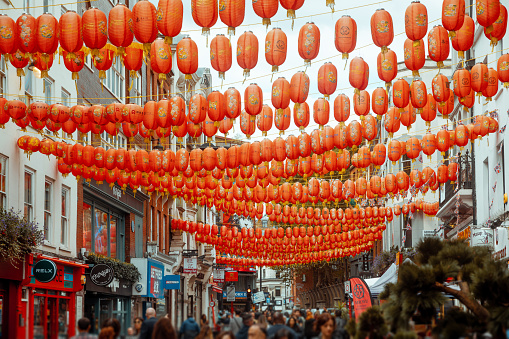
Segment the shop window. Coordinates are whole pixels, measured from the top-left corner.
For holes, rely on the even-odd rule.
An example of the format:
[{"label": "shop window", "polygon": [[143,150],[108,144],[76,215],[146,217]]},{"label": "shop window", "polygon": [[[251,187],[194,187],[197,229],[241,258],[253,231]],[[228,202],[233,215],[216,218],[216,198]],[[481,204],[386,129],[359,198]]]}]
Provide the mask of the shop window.
[{"label": "shop window", "polygon": [[30,171],[26,170],[25,169],[24,182],[24,215],[28,221],[32,221],[34,220],[34,216],[33,212],[34,208],[33,203],[33,183],[34,173]]},{"label": "shop window", "polygon": [[121,251],[117,251],[117,237],[118,231],[117,226],[121,226],[122,224],[119,217],[114,214],[85,203],[83,203],[83,246],[87,251],[106,256],[123,260],[123,256]]},{"label": "shop window", "polygon": [[7,170],[7,157],[0,155],[0,208],[6,209],[7,207],[7,190],[6,186]]},{"label": "shop window", "polygon": [[65,187],[62,188],[61,203],[61,244],[67,247],[68,243],[68,236],[69,228],[68,230],[69,220],[69,188]]},{"label": "shop window", "polygon": [[46,241],[50,241],[51,237],[50,231],[53,229],[52,224],[52,197],[53,183],[47,179],[45,183],[44,202],[44,238]]}]

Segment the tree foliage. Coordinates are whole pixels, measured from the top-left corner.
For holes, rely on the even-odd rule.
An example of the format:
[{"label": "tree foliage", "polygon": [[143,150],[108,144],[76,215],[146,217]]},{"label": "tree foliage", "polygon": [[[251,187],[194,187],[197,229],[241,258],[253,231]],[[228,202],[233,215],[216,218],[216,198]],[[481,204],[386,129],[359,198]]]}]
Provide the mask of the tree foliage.
[{"label": "tree foliage", "polygon": [[[505,264],[493,259],[488,249],[484,247],[471,247],[463,241],[454,241],[444,242],[436,238],[428,238],[420,241],[416,249],[415,263],[403,263],[399,269],[399,278],[397,284],[388,284],[379,298],[388,300],[383,305],[384,315],[393,329],[409,329],[409,320],[417,315],[424,321],[429,323],[435,315],[437,309],[446,301],[445,294],[455,297],[464,305],[480,324],[479,331],[484,327],[489,326],[491,333],[496,336],[502,334],[509,325],[509,273]],[[451,315],[444,324],[444,328],[454,328],[455,324],[461,325],[466,315],[456,312]]]}]

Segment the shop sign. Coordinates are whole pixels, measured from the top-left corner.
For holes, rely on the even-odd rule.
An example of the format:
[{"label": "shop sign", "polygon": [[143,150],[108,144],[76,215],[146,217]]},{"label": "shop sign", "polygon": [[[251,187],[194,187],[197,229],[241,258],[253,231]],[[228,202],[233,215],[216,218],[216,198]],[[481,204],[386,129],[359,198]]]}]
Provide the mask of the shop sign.
[{"label": "shop sign", "polygon": [[148,297],[158,298],[159,299],[164,297],[163,284],[163,280],[164,264],[148,259],[148,278],[150,289],[148,295]]},{"label": "shop sign", "polygon": [[509,244],[508,229],[504,227],[500,227],[495,230],[495,236],[493,256],[494,259],[499,260],[507,258],[508,254],[507,252],[507,248]]},{"label": "shop sign", "polygon": [[104,264],[96,264],[91,270],[90,274],[90,278],[93,283],[99,286],[106,286],[110,284],[113,280],[114,278],[114,272],[112,268],[108,265]]},{"label": "shop sign", "polygon": [[224,281],[229,282],[237,282],[238,280],[238,272],[236,271],[229,271],[224,273]]},{"label": "shop sign", "polygon": [[252,302],[255,303],[259,303],[264,302],[265,298],[264,292],[262,291],[261,291],[253,294],[252,298]]},{"label": "shop sign", "polygon": [[180,275],[165,275],[164,278],[164,288],[170,290],[180,290],[180,284],[181,280]]},{"label": "shop sign", "polygon": [[213,281],[216,283],[224,283],[225,275],[225,271],[223,270],[214,270],[213,273]]},{"label": "shop sign", "polygon": [[133,285],[132,295],[144,297],[158,298],[159,299],[164,297],[164,264],[152,259],[144,258],[132,258],[130,262],[137,267],[141,275],[140,281]]},{"label": "shop sign", "polygon": [[493,230],[489,228],[482,228],[478,229],[473,229],[471,233],[471,241],[470,245],[473,246],[492,247],[493,245]]},{"label": "shop sign", "polygon": [[185,274],[197,274],[197,258],[185,258],[183,259],[184,263],[183,272]]},{"label": "shop sign", "polygon": [[224,295],[224,296],[227,300],[227,302],[235,302],[236,296],[235,286],[227,286],[227,289]]},{"label": "shop sign", "polygon": [[[247,292],[245,291],[235,291],[235,299],[236,301],[243,300],[247,300]],[[231,286],[227,286],[226,288],[227,290],[225,291],[223,291],[223,298],[227,299],[227,294],[228,290]],[[233,285],[232,287],[234,287]]]},{"label": "shop sign", "polygon": [[33,267],[33,275],[36,280],[43,283],[47,283],[52,281],[56,277],[57,273],[57,268],[56,264],[52,261],[47,259],[42,259],[37,262]]}]

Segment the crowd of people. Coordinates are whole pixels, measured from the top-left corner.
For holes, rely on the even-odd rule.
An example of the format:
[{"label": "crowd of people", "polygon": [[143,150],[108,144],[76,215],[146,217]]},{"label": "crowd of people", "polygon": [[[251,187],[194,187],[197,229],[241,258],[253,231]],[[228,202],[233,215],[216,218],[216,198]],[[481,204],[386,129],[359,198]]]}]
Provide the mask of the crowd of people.
[{"label": "crowd of people", "polygon": [[[309,310],[294,310],[291,314],[287,312],[243,312],[238,311],[232,316],[226,312],[220,314],[220,317],[214,327],[209,326],[206,315],[202,315],[198,323],[191,315],[186,319],[178,330],[174,327],[170,319],[166,316],[157,319],[156,312],[153,308],[147,308],[144,321],[141,317],[134,318],[134,326],[129,328],[127,339],[273,339],[348,339],[348,334],[344,328],[346,321],[342,316],[341,311],[336,310],[334,314],[330,313],[326,310],[313,313]],[[90,320],[82,317],[78,322],[78,334],[72,339],[113,339],[120,338],[120,322],[115,318],[108,319],[102,324],[100,334],[96,336],[89,333],[91,325]]]}]

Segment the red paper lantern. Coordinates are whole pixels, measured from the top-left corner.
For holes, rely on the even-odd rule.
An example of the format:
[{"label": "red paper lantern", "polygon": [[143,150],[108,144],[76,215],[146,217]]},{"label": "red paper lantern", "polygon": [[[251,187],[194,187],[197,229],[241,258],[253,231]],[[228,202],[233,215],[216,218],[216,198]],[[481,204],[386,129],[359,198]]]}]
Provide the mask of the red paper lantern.
[{"label": "red paper lantern", "polygon": [[152,50],[150,45],[154,42],[158,34],[157,24],[156,9],[154,5],[150,1],[146,0],[139,0],[134,6],[132,11],[133,21],[133,29],[134,35],[137,40],[144,45],[144,50],[147,51],[150,49],[151,53],[151,60],[153,57]]},{"label": "red paper lantern", "polygon": [[299,32],[298,43],[298,50],[299,54],[304,60],[306,66],[311,66],[311,60],[315,59],[318,54],[320,46],[320,32],[317,26],[313,22],[309,22],[302,26]]},{"label": "red paper lantern", "polygon": [[[166,81],[166,74],[170,73],[172,66],[172,57],[171,52],[169,46],[165,43],[164,39],[159,38],[154,40],[151,44],[150,51],[151,58],[150,59],[150,64],[153,71],[159,74],[158,78],[161,82],[161,88],[165,79]],[[148,2],[149,1],[143,1],[136,4]]]},{"label": "red paper lantern", "polygon": [[303,72],[297,72],[292,76],[290,84],[290,98],[293,102],[297,104],[301,104],[305,102],[308,96],[310,84],[309,78],[307,74]]},{"label": "red paper lantern", "polygon": [[[313,116],[314,120],[319,126],[321,128],[328,123],[329,119],[329,115],[330,107],[329,102],[323,98],[318,98],[320,99],[315,100],[313,107]],[[369,98],[368,101],[369,103]]]},{"label": "red paper lantern", "polygon": [[127,6],[123,4],[118,4],[109,11],[108,18],[108,37],[111,43],[112,44],[117,47],[117,55],[123,55],[126,47],[130,46],[133,41],[134,36],[133,29],[133,14]]},{"label": "red paper lantern", "polygon": [[349,81],[352,87],[354,87],[357,94],[360,90],[364,90],[367,87],[369,79],[369,67],[367,63],[360,57],[356,57],[351,60],[349,68]]},{"label": "red paper lantern", "polygon": [[289,106],[290,100],[290,84],[284,77],[280,77],[275,81],[273,82],[272,87],[272,93],[271,100],[272,104],[276,110],[280,113]]},{"label": "red paper lantern", "polygon": [[353,100],[354,106],[354,110],[355,114],[359,116],[362,121],[369,112],[370,110],[370,99],[369,92],[365,90],[363,90],[358,93],[354,94]]},{"label": "red paper lantern", "polygon": [[185,37],[178,42],[176,50],[177,58],[177,65],[180,71],[185,75],[185,79],[188,80],[192,78],[192,74],[196,73],[198,66],[198,49],[196,43],[189,37]]},{"label": "red paper lantern", "polygon": [[508,15],[506,7],[500,3],[500,14],[497,20],[492,24],[493,29],[490,33],[486,32],[489,30],[485,27],[484,29],[484,33],[487,38],[491,40],[491,45],[496,46],[499,40],[501,40],[505,35],[507,27],[507,19]]},{"label": "red paper lantern", "polygon": [[[41,53],[47,58],[46,55],[52,55],[57,50],[59,43],[58,36],[59,32],[57,19],[53,15],[49,13],[44,13],[37,18],[37,36],[36,40],[37,46],[36,50]],[[0,42],[0,46],[2,45]]]},{"label": "red paper lantern", "polygon": [[271,108],[267,105],[263,105],[263,107],[261,113],[257,116],[256,121],[258,129],[261,131],[263,136],[266,136],[268,131],[272,128],[273,112]]},{"label": "red paper lantern", "polygon": [[232,87],[231,87],[226,91],[225,91],[224,95],[226,102],[226,116],[230,119],[236,119],[239,115],[240,117],[241,109],[241,97],[240,92],[236,89]]},{"label": "red paper lantern", "polygon": [[437,62],[437,67],[440,68],[444,66],[443,62],[448,58],[449,54],[449,42],[448,33],[446,29],[439,25],[433,27],[428,34],[428,52],[429,58],[436,62]]},{"label": "red paper lantern", "polygon": [[[244,96],[244,101],[245,111],[250,115],[254,116],[258,115],[261,111],[263,106],[263,93],[260,87],[256,84],[251,84],[245,89]],[[253,120],[254,123],[254,117]]]},{"label": "red paper lantern", "polygon": [[324,95],[324,97],[328,100],[330,95],[331,95],[336,91],[337,85],[337,70],[335,66],[330,62],[328,62],[321,66],[318,72],[318,89],[320,93]]},{"label": "red paper lantern", "polygon": [[480,25],[486,28],[486,33],[490,34],[493,30],[493,25],[500,15],[500,0],[480,0],[476,2],[476,18]]},{"label": "red paper lantern", "polygon": [[427,32],[428,21],[427,12],[426,6],[422,4],[418,1],[412,1],[405,11],[405,32],[409,40],[416,42],[424,38]]},{"label": "red paper lantern", "polygon": [[83,41],[86,46],[91,49],[91,54],[95,55],[99,49],[103,48],[106,44],[108,40],[107,29],[107,19],[105,14],[101,10],[92,7],[87,10],[83,13],[82,19],[83,29]]},{"label": "red paper lantern", "polygon": [[400,112],[402,112],[408,105],[410,100],[409,95],[410,97],[410,87],[408,83],[404,78],[400,78],[394,83],[393,88],[393,102],[395,106],[399,108]]},{"label": "red paper lantern", "polygon": [[279,4],[278,0],[258,0],[253,2],[253,9],[257,15],[263,19],[261,23],[267,27],[271,24],[271,18],[277,13]]},{"label": "red paper lantern", "polygon": [[[18,31],[17,37],[18,39],[17,46],[21,52],[30,54],[28,56],[36,52],[37,44],[37,21],[32,15],[24,13],[16,20],[17,31]],[[8,39],[2,37],[1,39]]]},{"label": "red paper lantern", "polygon": [[422,110],[421,114],[421,118],[425,121],[427,126],[430,126],[431,121],[432,121],[436,118],[437,112],[436,106],[436,102],[432,94],[427,94],[427,100],[426,104]]},{"label": "red paper lantern", "polygon": [[392,18],[389,12],[383,9],[379,9],[371,16],[371,33],[374,44],[382,49],[382,53],[384,54],[387,52],[387,48],[392,42],[394,38],[394,34]]},{"label": "red paper lantern", "polygon": [[237,63],[243,70],[244,77],[247,78],[250,74],[250,70],[254,68],[257,64],[258,60],[258,40],[256,36],[251,31],[247,31],[240,36],[237,42]]},{"label": "red paper lantern", "polygon": [[389,49],[384,53],[379,53],[377,60],[377,69],[379,78],[384,81],[387,88],[391,87],[391,83],[395,78],[397,74],[397,60],[396,53]]},{"label": "red paper lantern", "polygon": [[451,38],[451,43],[454,49],[458,51],[458,55],[459,59],[464,59],[464,52],[468,50],[472,47],[474,39],[475,28],[475,24],[472,18],[465,13],[463,24],[460,29],[455,31],[455,36]]},{"label": "red paper lantern", "polygon": [[426,105],[427,101],[427,97],[428,97],[425,83],[421,80],[416,79],[411,83],[410,88],[410,92],[411,104],[415,110],[417,108],[419,113],[422,113],[423,109]]},{"label": "red paper lantern", "polygon": [[[287,37],[285,33],[279,28],[275,28],[270,31],[267,34],[265,42],[265,56],[266,60],[272,67],[272,72],[277,72],[280,66],[285,62],[287,53]],[[277,0],[265,0],[265,2],[270,1],[272,2],[275,1],[277,5]],[[257,3],[264,3],[264,0],[258,0]]]},{"label": "red paper lantern", "polygon": [[503,82],[504,88],[509,88],[509,54],[503,54],[502,56],[498,58],[497,65],[497,73],[500,81]]},{"label": "red paper lantern", "polygon": [[159,0],[156,15],[156,23],[158,31],[165,36],[165,40],[168,44],[172,45],[172,38],[177,36],[181,31],[183,20],[183,5],[182,0]]},{"label": "red paper lantern", "polygon": [[208,36],[210,32],[210,28],[217,22],[218,16],[218,0],[192,0],[191,3],[192,16],[194,21],[198,26],[202,27],[202,34]]},{"label": "red paper lantern", "polygon": [[404,61],[407,68],[412,71],[412,75],[415,77],[419,77],[419,70],[424,66],[425,60],[425,49],[423,40],[413,41],[409,39],[406,39],[404,45]]},{"label": "red paper lantern", "polygon": [[352,52],[355,48],[357,39],[357,26],[355,20],[349,16],[345,15],[338,20],[335,25],[335,34],[334,39],[336,48],[342,55],[342,59],[348,59],[348,54]]},{"label": "red paper lantern", "polygon": [[294,107],[294,122],[301,132],[308,126],[310,119],[310,115],[309,108],[308,104],[305,101],[304,103],[297,106],[296,104]]},{"label": "red paper lantern", "polygon": [[462,26],[464,22],[465,10],[465,0],[444,0],[442,4],[442,24],[445,29],[448,30],[451,37],[455,36],[455,31],[459,30]]},{"label": "red paper lantern", "polygon": [[225,72],[231,68],[232,62],[232,49],[230,41],[227,37],[221,34],[217,34],[212,40],[210,46],[210,55],[211,65],[215,70],[219,72],[219,78],[223,80],[225,79]]}]

